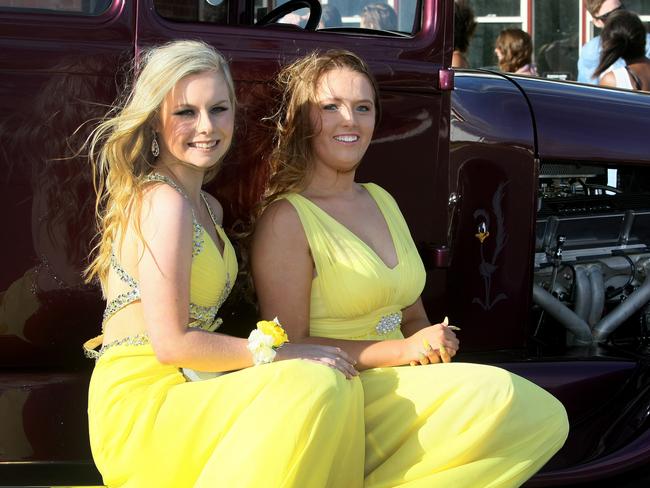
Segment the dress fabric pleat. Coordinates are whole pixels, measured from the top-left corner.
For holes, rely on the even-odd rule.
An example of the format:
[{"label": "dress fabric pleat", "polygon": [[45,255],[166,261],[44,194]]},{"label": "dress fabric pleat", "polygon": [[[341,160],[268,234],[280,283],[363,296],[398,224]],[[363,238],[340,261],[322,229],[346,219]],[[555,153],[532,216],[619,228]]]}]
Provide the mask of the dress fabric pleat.
[{"label": "dress fabric pleat", "polygon": [[[364,486],[368,488],[413,487],[495,488],[519,486],[539,469],[563,444],[568,433],[568,424],[565,408],[552,395],[525,379],[499,368],[483,365],[456,362],[413,367],[379,368],[364,371],[359,375],[363,386],[365,437]],[[404,338],[399,328],[386,331],[377,327],[383,318],[400,312],[418,299],[425,283],[425,271],[405,221],[395,201],[386,191],[374,184],[363,184],[386,220],[398,258],[398,265],[389,268],[367,244],[310,200],[298,194],[283,195],[298,212],[316,268],[316,276],[313,281],[310,308],[310,334],[314,336],[354,340],[367,339],[381,340]]]},{"label": "dress fabric pleat", "polygon": [[[363,389],[360,380],[349,381],[340,373],[326,366],[300,360],[280,361],[218,376],[203,381],[189,382],[179,368],[159,363],[150,344],[142,338],[144,323],[132,323],[123,317],[135,317],[127,309],[140,305],[130,304],[107,320],[107,329],[115,319],[134,334],[102,348],[90,381],[88,407],[90,441],[93,457],[106,485],[110,487],[147,488],[235,487],[240,488],[287,487],[337,488],[362,486],[364,457]],[[217,232],[224,245],[223,256],[203,228],[195,225],[189,301],[199,310],[210,310],[219,306],[238,271],[234,250],[223,230],[218,226]],[[122,275],[130,271],[116,266]],[[169,182],[160,176],[157,181]]]},{"label": "dress fabric pleat", "polygon": [[89,396],[90,433],[94,459],[106,485],[110,487],[300,487],[328,487],[361,486],[363,482],[363,411],[358,406],[363,403],[363,393],[360,381],[349,381],[330,368],[301,360],[284,361],[247,369],[204,381],[187,382],[177,368],[159,364],[150,345],[114,347],[101,357],[93,374]]},{"label": "dress fabric pleat", "polygon": [[[204,381],[188,382],[179,368],[159,363],[150,344],[130,344],[125,342],[105,350],[96,363],[89,389],[89,430],[93,457],[107,487],[260,487],[355,488],[452,486],[456,488],[505,487],[519,486],[548,460],[564,441],[568,430],[565,410],[555,398],[523,378],[494,367],[461,363],[366,370],[352,380],[325,366],[298,360],[282,361],[218,376]],[[299,213],[318,272],[311,289],[311,335],[352,339],[402,338],[399,328],[379,331],[376,325],[414,302],[421,293],[426,275],[401,213],[390,196],[376,185],[365,185],[387,221],[399,261],[393,269],[386,266],[368,246],[303,196],[284,195]],[[190,298],[197,306],[215,307],[229,279],[237,274],[235,253],[222,230],[218,230],[225,247],[223,255],[207,241],[192,263]],[[134,331],[143,330],[143,324],[134,324]],[[120,311],[111,320],[120,320]]]}]

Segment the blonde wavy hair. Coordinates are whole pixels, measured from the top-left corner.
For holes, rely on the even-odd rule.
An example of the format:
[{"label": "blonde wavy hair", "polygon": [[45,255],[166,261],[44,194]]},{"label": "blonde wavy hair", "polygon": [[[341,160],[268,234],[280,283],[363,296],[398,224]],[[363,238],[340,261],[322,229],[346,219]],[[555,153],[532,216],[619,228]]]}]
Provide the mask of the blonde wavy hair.
[{"label": "blonde wavy hair", "polygon": [[313,170],[312,164],[313,156],[311,141],[321,128],[313,126],[310,116],[311,107],[316,106],[318,102],[317,97],[318,85],[324,74],[335,69],[347,69],[360,73],[366,77],[372,86],[376,111],[376,124],[380,119],[381,115],[378,86],[366,63],[354,53],[346,50],[330,50],[323,53],[315,51],[285,67],[278,75],[277,84],[282,93],[282,97],[279,109],[270,119],[274,122],[276,130],[274,146],[270,156],[271,175],[267,191],[262,204],[262,210],[282,193],[302,191],[308,182]]},{"label": "blonde wavy hair", "polygon": [[[227,63],[222,55],[206,43],[192,40],[180,40],[145,50],[134,64],[133,72],[139,71],[135,81],[91,134],[87,142],[90,161],[92,165],[94,185],[97,197],[95,209],[98,223],[97,242],[91,254],[95,256],[86,270],[86,281],[98,279],[104,289],[110,267],[113,244],[118,236],[122,239],[130,217],[139,213],[142,199],[142,181],[151,172],[155,162],[150,150],[154,134],[153,125],[165,97],[180,80],[192,74],[215,71],[222,74],[228,86],[230,100],[234,110],[236,100],[233,81]],[[216,175],[219,164],[207,172],[204,181],[208,181]],[[143,238],[137,217],[133,222],[138,238]]]}]

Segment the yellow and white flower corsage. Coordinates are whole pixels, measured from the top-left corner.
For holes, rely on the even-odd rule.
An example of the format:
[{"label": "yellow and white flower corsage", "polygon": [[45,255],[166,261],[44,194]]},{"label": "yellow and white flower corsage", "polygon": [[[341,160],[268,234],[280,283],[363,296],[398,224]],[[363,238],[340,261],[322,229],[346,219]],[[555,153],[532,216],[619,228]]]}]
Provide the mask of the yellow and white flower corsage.
[{"label": "yellow and white flower corsage", "polygon": [[277,349],[289,340],[277,317],[270,321],[258,321],[256,329],[252,330],[248,338],[248,343],[247,347],[253,356],[254,365],[258,365],[272,362],[275,358]]}]

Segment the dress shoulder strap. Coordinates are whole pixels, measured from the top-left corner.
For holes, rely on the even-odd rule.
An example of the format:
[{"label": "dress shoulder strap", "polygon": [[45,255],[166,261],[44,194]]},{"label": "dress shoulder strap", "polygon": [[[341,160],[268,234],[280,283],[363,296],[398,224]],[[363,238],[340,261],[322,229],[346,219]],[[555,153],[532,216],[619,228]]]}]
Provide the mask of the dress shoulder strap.
[{"label": "dress shoulder strap", "polygon": [[361,184],[373,197],[377,201],[381,200],[381,203],[392,208],[397,207],[397,203],[393,197],[389,192],[379,185],[375,183],[370,182],[366,183]]},{"label": "dress shoulder strap", "polygon": [[363,183],[362,186],[367,190],[378,205],[380,209],[389,223],[400,225],[405,221],[397,203],[392,195],[382,187],[374,183]]},{"label": "dress shoulder strap", "polygon": [[320,217],[320,212],[322,212],[315,204],[305,197],[296,193],[287,193],[278,198],[281,199],[286,199],[294,208],[298,214],[303,227],[308,238],[312,234],[322,229],[325,224]]},{"label": "dress shoulder strap", "polygon": [[340,245],[336,236],[336,229],[331,218],[324,217],[324,213],[311,201],[299,194],[295,193],[287,193],[279,197],[279,199],[285,199],[293,206],[297,213],[301,223],[310,248],[317,272],[320,272],[321,266],[330,263],[336,259],[337,251]]},{"label": "dress shoulder strap", "polygon": [[390,193],[380,186],[374,183],[364,183],[363,185],[373,198],[380,208],[385,218],[393,236],[397,252],[404,254],[414,249],[415,245],[406,221],[395,199]]},{"label": "dress shoulder strap", "polygon": [[[193,247],[192,256],[195,257],[202,251],[204,241],[203,238],[203,230],[198,220],[191,204],[190,203],[190,208],[192,216],[193,230]],[[143,182],[159,182],[167,184],[173,188],[185,198],[189,202],[190,202],[189,198],[183,189],[177,183],[167,176],[154,172],[148,174],[144,177]],[[215,222],[211,207],[208,204],[205,196],[201,192],[201,195],[208,209],[211,219]]]},{"label": "dress shoulder strap", "polygon": [[220,225],[217,220],[212,208],[206,196],[205,192],[201,191],[201,197],[206,207],[212,222],[215,227],[219,227]]},{"label": "dress shoulder strap", "polygon": [[638,75],[627,65],[625,65],[625,69],[633,81],[634,83],[634,89],[637,90],[641,90],[642,84],[640,79]]},{"label": "dress shoulder strap", "polygon": [[[175,181],[168,177],[164,175],[154,172],[146,175],[143,180],[144,183],[149,182],[159,182],[164,183],[170,186],[183,196],[187,200],[189,201],[189,198],[185,192]],[[194,209],[190,206],[191,210],[193,219],[196,220]]]}]

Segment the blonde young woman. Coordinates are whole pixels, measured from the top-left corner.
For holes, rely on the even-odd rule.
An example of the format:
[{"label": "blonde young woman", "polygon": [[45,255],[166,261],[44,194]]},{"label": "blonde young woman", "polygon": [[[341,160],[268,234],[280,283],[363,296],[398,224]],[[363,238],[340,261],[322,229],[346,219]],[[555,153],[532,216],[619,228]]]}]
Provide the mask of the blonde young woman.
[{"label": "blonde young woman", "polygon": [[264,213],[258,220],[252,244],[252,273],[263,316],[279,316],[294,343],[330,345],[344,350],[356,363],[364,395],[364,487],[517,487],[537,471],[564,443],[568,428],[565,410],[555,398],[528,381],[499,368],[471,364],[450,363],[460,344],[448,323],[431,324],[419,297],[425,282],[425,270],[395,200],[375,183],[356,183],[355,172],[371,140],[379,111],[377,86],[363,61],[348,51],[332,51],[312,54],[285,68],[279,79],[286,92],[278,115],[277,145],[271,158],[275,168]]},{"label": "blonde young woman", "polygon": [[[350,356],[335,347],[287,343],[276,352],[272,346],[283,342],[282,330],[274,323],[263,323],[247,341],[214,332],[222,320],[216,317],[238,271],[234,251],[220,224],[222,211],[218,201],[200,189],[213,176],[232,141],[236,97],[227,64],[211,47],[196,41],[179,41],[147,51],[140,60],[142,68],[127,99],[96,130],[90,148],[99,182],[100,242],[88,276],[100,280],[107,302],[102,336],[88,342],[86,351],[97,360],[90,384],[88,413],[91,446],[95,461],[107,486],[139,487],[339,487],[362,483],[362,392],[359,383],[347,380],[356,374]],[[203,381],[189,382],[184,374],[194,378],[197,370],[215,372],[238,371]]]}]

